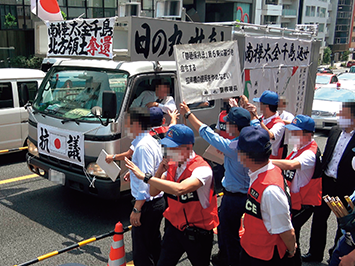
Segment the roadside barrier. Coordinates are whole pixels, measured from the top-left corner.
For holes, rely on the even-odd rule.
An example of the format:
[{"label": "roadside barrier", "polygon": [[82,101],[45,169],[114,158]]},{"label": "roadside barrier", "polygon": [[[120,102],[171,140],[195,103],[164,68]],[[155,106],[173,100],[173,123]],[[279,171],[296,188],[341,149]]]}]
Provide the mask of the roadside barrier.
[{"label": "roadside barrier", "polygon": [[[116,225],[115,230],[112,231],[101,235],[100,236],[89,238],[91,239],[84,240],[76,244],[74,244],[70,246],[57,251],[54,251],[38,257],[37,258],[24,263],[17,265],[13,265],[16,266],[24,266],[31,265],[35,263],[39,262],[52,257],[63,253],[83,246],[93,242],[110,236],[114,236],[119,235],[122,239],[122,243],[123,241],[123,234],[128,231],[132,229],[131,225],[125,228],[123,228],[122,224],[119,221],[118,224],[121,224],[120,228]],[[116,232],[117,227],[118,229],[119,228],[122,230]],[[111,264],[114,265],[122,265],[120,264]],[[126,264],[121,264],[124,265]]]},{"label": "roadside barrier", "polygon": [[23,147],[17,148],[12,149],[0,150],[0,154],[5,153],[11,152],[20,151],[28,149],[28,146]]}]

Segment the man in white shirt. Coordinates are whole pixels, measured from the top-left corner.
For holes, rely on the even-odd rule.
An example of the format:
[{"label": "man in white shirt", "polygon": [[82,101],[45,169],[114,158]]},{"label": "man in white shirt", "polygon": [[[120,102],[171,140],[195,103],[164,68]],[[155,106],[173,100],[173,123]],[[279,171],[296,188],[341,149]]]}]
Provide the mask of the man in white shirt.
[{"label": "man in white shirt", "polygon": [[[346,102],[342,103],[342,108],[338,115],[338,126],[333,127],[330,131],[324,152],[322,158],[322,168],[324,172],[322,175],[322,195],[337,196],[342,200],[344,205],[347,205],[344,196],[351,195],[355,188],[355,101],[352,102]],[[321,206],[316,207],[313,215],[311,235],[309,252],[302,256],[304,262],[316,261],[319,262],[323,260],[325,246],[328,232],[327,227],[327,221],[331,212],[330,208],[323,201]],[[341,235],[341,231],[338,229],[334,243],[335,244]],[[329,250],[331,256],[333,249]]]},{"label": "man in white shirt", "polygon": [[[321,154],[316,143],[313,138],[313,133],[315,130],[315,125],[314,121],[311,117],[304,115],[297,115],[294,119],[291,124],[285,126],[291,133],[290,140],[290,144],[294,144],[294,148],[290,155],[284,160],[271,160],[273,164],[281,168],[285,177],[288,182],[291,191],[292,221],[295,230],[298,247],[301,228],[307,221],[314,211],[314,206],[320,206],[322,202],[322,192],[321,175],[320,171],[315,171],[316,163],[318,158],[319,169],[321,167],[320,162],[320,158]],[[300,249],[298,248],[294,259],[294,266],[302,266]]]},{"label": "man in white shirt", "polygon": [[260,126],[268,132],[272,146],[272,153],[269,159],[282,159],[286,157],[286,155],[284,152],[284,134],[285,130],[284,127],[285,123],[283,121],[280,117],[277,111],[279,101],[278,94],[272,91],[264,91],[260,98],[254,98],[253,101],[260,103],[260,109],[263,115],[260,119]]},{"label": "man in white shirt", "polygon": [[242,164],[246,167],[250,169],[250,187],[248,191],[248,198],[246,204],[246,211],[244,220],[245,232],[241,240],[242,252],[240,265],[257,266],[282,266],[287,265],[287,258],[294,256],[297,247],[295,235],[291,222],[288,198],[286,194],[286,189],[281,170],[270,162],[271,145],[269,135],[267,131],[260,127],[249,126],[242,129],[240,133],[237,145],[238,157]]},{"label": "man in white shirt", "polygon": [[152,83],[155,85],[155,91],[151,91],[147,90],[142,92],[131,104],[130,108],[137,107],[146,107],[150,108],[153,107],[157,107],[161,108],[164,113],[168,113],[168,109],[171,113],[177,109],[173,96],[168,96],[170,89],[170,84],[167,80],[159,79]]},{"label": "man in white shirt", "polygon": [[217,200],[214,192],[212,178],[212,170],[206,161],[201,157],[195,154],[193,150],[194,138],[194,133],[190,128],[184,125],[179,124],[170,127],[165,138],[161,142],[167,149],[167,156],[160,165],[158,170],[153,177],[150,173],[145,173],[130,161],[126,159],[127,166],[135,175],[146,183],[150,185],[150,194],[154,195],[163,191],[167,194],[168,202],[168,207],[164,213],[166,219],[166,223],[161,256],[157,265],[160,266],[175,266],[185,251],[190,261],[193,266],[206,266],[210,265],[210,257],[213,241],[213,228],[218,225],[217,204]]},{"label": "man in white shirt", "polygon": [[[160,256],[161,246],[160,224],[163,217],[162,215],[165,209],[165,201],[163,197],[163,193],[159,193],[153,196],[150,194],[149,185],[138,178],[131,171],[130,176],[131,193],[135,200],[134,207],[130,216],[130,220],[132,227],[133,262],[137,266],[155,266]],[[162,160],[162,156],[161,147],[158,141],[149,134],[149,130],[151,126],[150,114],[147,108],[138,108],[129,110],[126,120],[126,130],[128,130],[130,135],[138,140],[135,144],[134,152],[131,160],[143,171],[152,175],[158,170],[159,165]]]}]

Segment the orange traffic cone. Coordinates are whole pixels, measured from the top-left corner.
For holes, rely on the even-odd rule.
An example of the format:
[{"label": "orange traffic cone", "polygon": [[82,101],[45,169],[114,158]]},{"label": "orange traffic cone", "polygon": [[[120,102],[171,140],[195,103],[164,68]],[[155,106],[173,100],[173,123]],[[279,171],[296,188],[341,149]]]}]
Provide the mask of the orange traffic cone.
[{"label": "orange traffic cone", "polygon": [[119,222],[118,222],[115,227],[115,234],[113,237],[113,241],[110,252],[109,257],[108,265],[106,266],[126,266],[125,251],[124,247],[123,234],[123,225]]}]

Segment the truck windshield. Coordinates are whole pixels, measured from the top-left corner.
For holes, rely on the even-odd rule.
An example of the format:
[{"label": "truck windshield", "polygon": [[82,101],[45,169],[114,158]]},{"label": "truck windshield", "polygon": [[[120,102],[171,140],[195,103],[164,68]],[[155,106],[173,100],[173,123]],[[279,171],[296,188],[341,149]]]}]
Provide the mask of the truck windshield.
[{"label": "truck windshield", "polygon": [[98,106],[102,108],[103,91],[115,91],[117,98],[117,107],[116,114],[120,110],[126,87],[128,75],[126,72],[119,72],[88,69],[81,69],[81,70],[62,67],[52,68],[52,69],[41,85],[34,103],[33,108],[38,111],[56,117],[66,119],[74,119],[80,121],[100,121],[90,112],[94,106]]}]

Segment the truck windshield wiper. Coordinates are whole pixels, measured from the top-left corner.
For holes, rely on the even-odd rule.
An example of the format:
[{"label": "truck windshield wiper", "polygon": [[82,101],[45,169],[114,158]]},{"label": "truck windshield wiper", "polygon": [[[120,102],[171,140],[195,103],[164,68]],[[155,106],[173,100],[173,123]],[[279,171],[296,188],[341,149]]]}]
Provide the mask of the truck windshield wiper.
[{"label": "truck windshield wiper", "polygon": [[73,118],[66,118],[62,120],[61,123],[63,124],[67,122],[73,121],[74,122],[78,125],[81,123],[77,120],[79,119]]}]

